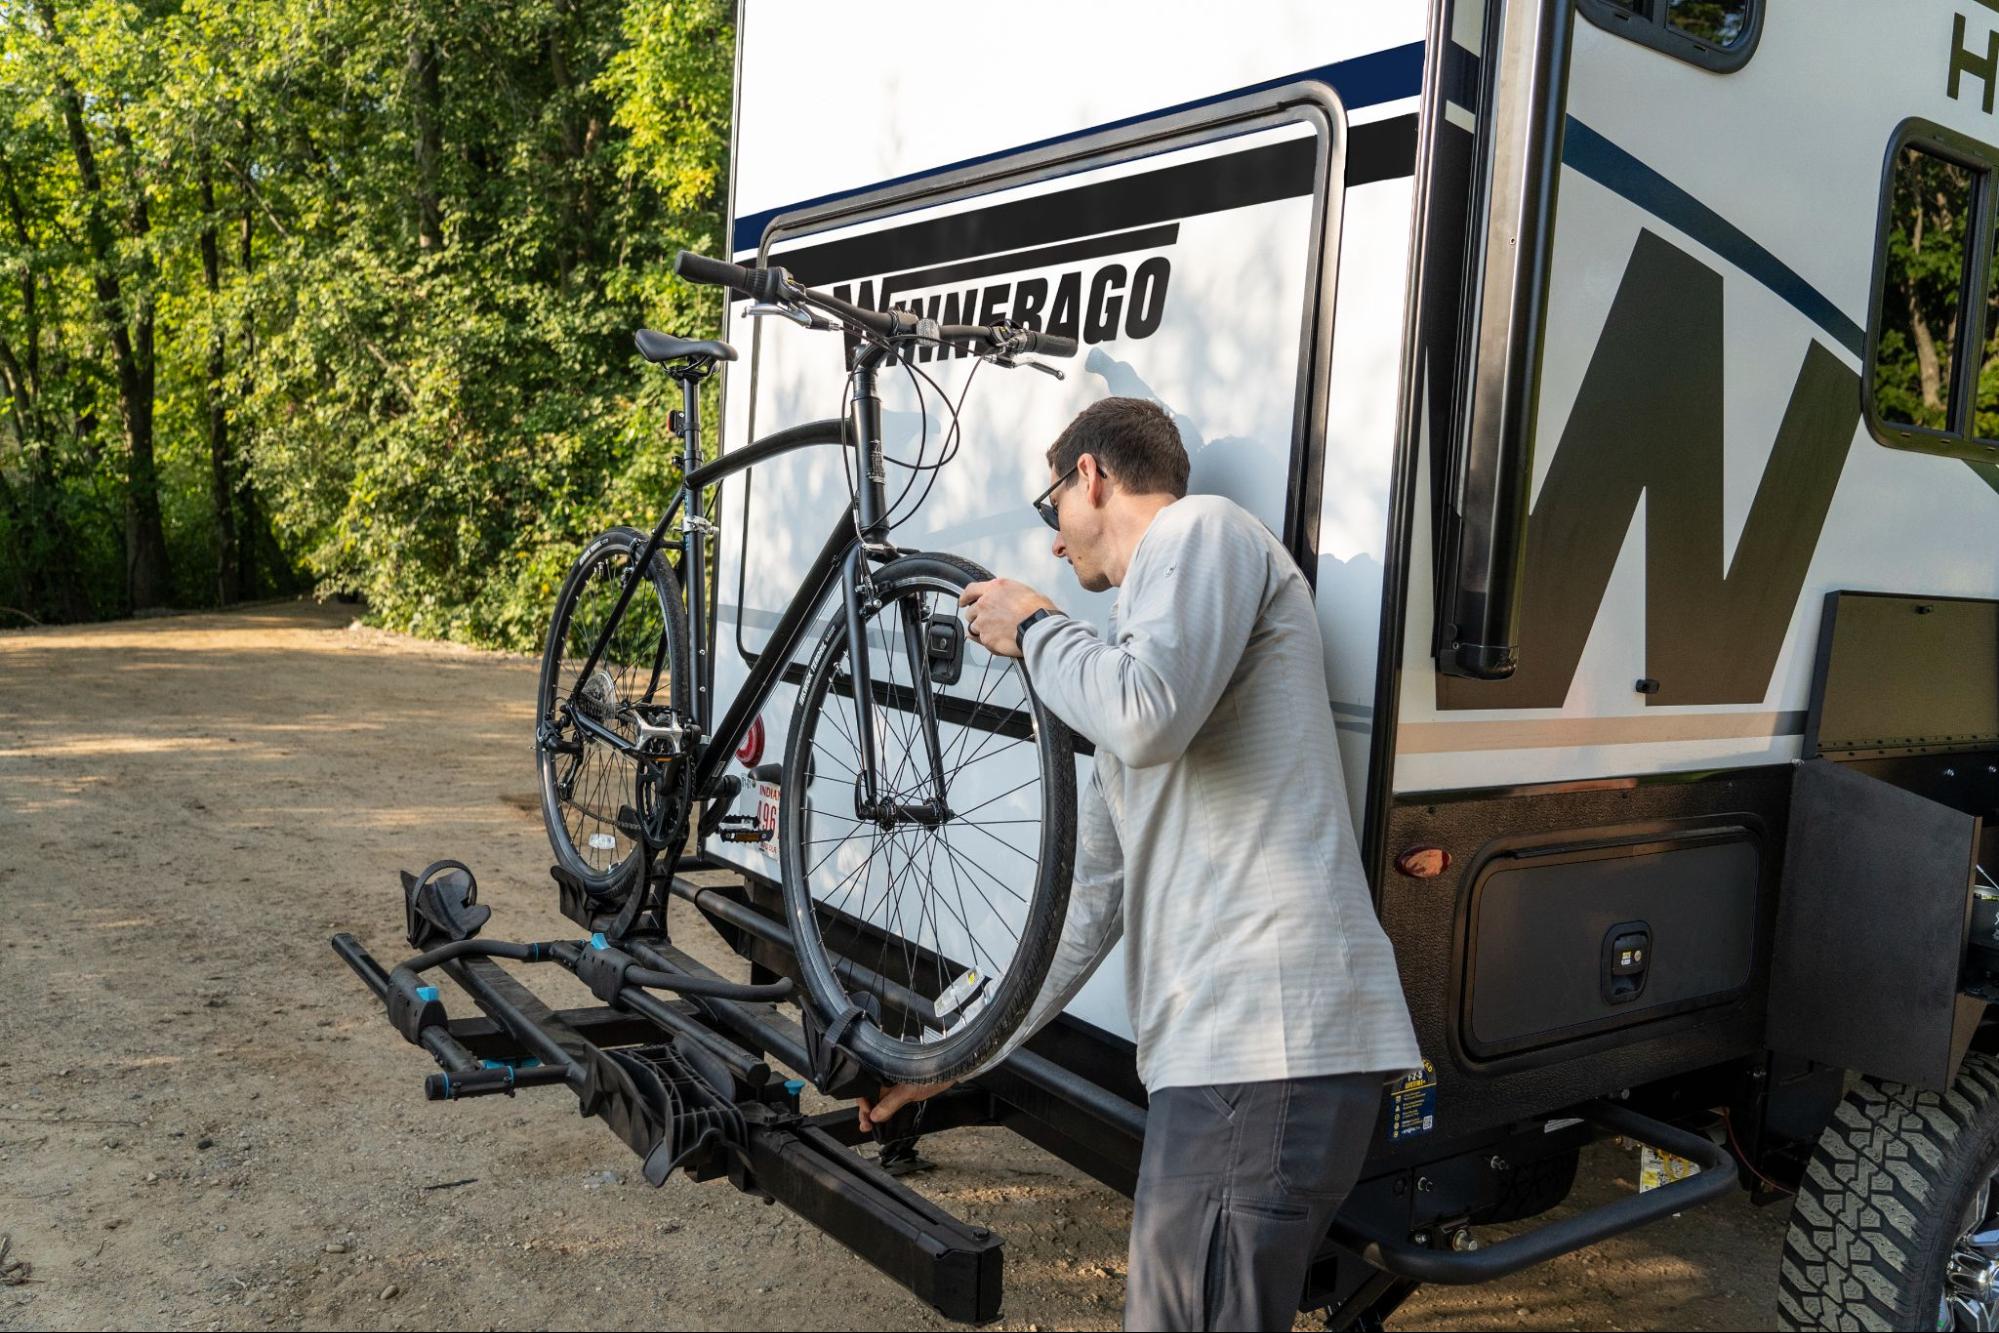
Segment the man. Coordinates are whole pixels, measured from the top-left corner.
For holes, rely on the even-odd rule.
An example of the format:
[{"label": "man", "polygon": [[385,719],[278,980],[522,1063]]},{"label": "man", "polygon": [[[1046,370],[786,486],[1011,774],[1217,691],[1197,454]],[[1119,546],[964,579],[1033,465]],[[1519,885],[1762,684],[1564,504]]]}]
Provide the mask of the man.
[{"label": "man", "polygon": [[[1047,452],[1052,485],[1036,505],[1084,589],[1119,588],[1109,641],[1030,587],[1003,578],[970,585],[961,598],[971,635],[992,652],[1020,657],[1047,707],[1096,746],[1096,773],[1079,809],[1075,879],[1063,932],[1040,996],[997,1062],[1067,1005],[1122,934],[1127,937],[1126,993],[1149,1107],[1133,1218],[1124,1319],[1128,1329],[1290,1328],[1312,1253],[1358,1175],[1383,1104],[1383,1078],[1421,1064],[1390,946],[1373,912],[1351,829],[1312,596],[1294,561],[1258,520],[1225,498],[1187,495],[1188,457],[1170,417],[1151,401],[1113,396],[1083,410]],[[859,1107],[866,1128],[949,1085],[894,1086]]]}]

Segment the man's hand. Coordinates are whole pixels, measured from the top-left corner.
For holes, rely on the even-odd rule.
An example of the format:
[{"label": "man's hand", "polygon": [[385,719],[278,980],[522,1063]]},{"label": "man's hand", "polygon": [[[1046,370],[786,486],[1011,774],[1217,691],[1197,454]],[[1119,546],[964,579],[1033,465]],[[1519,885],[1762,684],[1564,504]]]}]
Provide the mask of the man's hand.
[{"label": "man's hand", "polygon": [[946,1080],[941,1082],[884,1086],[878,1103],[863,1096],[858,1099],[859,1127],[864,1132],[869,1132],[884,1124],[906,1105],[927,1100],[954,1087],[956,1080]]},{"label": "man's hand", "polygon": [[1038,609],[1058,610],[1053,602],[1029,586],[1010,579],[997,578],[968,585],[960,597],[968,629],[974,638],[989,651],[1001,657],[1019,658],[1018,631],[1021,621]]}]

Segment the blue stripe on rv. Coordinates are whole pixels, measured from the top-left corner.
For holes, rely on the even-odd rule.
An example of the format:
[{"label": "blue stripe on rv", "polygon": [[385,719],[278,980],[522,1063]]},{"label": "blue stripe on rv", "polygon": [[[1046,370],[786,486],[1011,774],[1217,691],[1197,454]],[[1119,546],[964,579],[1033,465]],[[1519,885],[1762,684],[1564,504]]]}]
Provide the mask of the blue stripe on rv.
[{"label": "blue stripe on rv", "polygon": [[[1794,307],[1857,357],[1864,354],[1864,331],[1861,325],[1770,251],[1685,190],[1572,115],[1565,124],[1564,162],[1719,254]],[[1178,113],[1301,80],[1317,80],[1332,86],[1350,110],[1420,94],[1425,44],[1418,41],[1062,135],[966,159],[908,175],[789,204],[736,219],[732,235],[734,254],[757,250],[765,229],[780,215],[1043,148],[1161,116]],[[1475,88],[1477,58],[1463,52],[1460,96]]]},{"label": "blue stripe on rv", "polygon": [[1759,243],[1681,187],[1575,117],[1568,116],[1565,129],[1563,159],[1565,165],[1594,180],[1723,257],[1791,305],[1857,357],[1864,355],[1864,329],[1825,295]]},{"label": "blue stripe on rv", "polygon": [[737,218],[732,231],[732,254],[756,251],[769,224],[781,215],[1044,148],[1162,116],[1179,113],[1299,81],[1316,80],[1332,87],[1349,110],[1415,96],[1421,92],[1424,44],[1415,42],[1061,135],[851,189],[828,194]]}]

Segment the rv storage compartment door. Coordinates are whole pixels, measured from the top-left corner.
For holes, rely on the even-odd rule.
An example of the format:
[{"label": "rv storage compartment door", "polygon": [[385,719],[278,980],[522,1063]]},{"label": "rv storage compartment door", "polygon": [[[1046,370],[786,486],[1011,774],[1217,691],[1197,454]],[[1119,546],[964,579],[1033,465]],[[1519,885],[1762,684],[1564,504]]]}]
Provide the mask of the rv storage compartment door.
[{"label": "rv storage compartment door", "polygon": [[1822,759],[1800,763],[1794,784],[1771,985],[1768,1040],[1774,1050],[1937,1090],[1950,1085],[1985,1005],[1959,994],[1974,861],[1982,820],[1842,765]]},{"label": "rv storage compartment door", "polygon": [[1468,1054],[1487,1060],[1729,1001],[1747,990],[1753,971],[1761,866],[1760,842],[1747,827],[1709,827],[1672,833],[1504,852],[1488,861],[1472,891],[1463,1034]]},{"label": "rv storage compartment door", "polygon": [[1962,993],[1974,866],[1984,823],[1999,801],[1999,602],[1835,591],[1827,597],[1802,762],[1795,771],[1772,976],[1767,1040],[1774,1050],[1941,1091],[1951,1083],[1986,1005]]}]

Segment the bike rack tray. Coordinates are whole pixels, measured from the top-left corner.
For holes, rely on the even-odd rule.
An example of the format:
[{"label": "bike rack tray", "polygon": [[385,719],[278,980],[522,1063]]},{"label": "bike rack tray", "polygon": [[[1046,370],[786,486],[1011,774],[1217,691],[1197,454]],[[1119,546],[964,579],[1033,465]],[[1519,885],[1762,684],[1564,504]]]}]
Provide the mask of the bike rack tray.
[{"label": "bike rack tray", "polygon": [[[698,1181],[726,1177],[740,1190],[781,1204],[818,1227],[951,1320],[977,1324],[998,1318],[1003,1282],[1003,1240],[986,1228],[968,1225],[899,1182],[852,1147],[861,1138],[851,1109],[810,1117],[799,1110],[800,1082],[775,1076],[765,1056],[807,1068],[804,1035],[768,1003],[694,994],[669,1002],[633,986],[602,985],[611,997],[603,1007],[554,1010],[494,959],[556,963],[586,978],[592,944],[505,945],[460,939],[426,954],[458,952],[431,963],[480,1009],[482,1017],[450,1018],[437,985],[417,984],[404,967],[386,971],[352,934],[333,936],[332,947],[385,1006],[394,1025],[441,1066],[425,1083],[426,1098],[454,1101],[561,1083],[576,1094],[581,1111],[604,1120],[645,1162],[645,1176],[656,1186],[678,1170]],[[651,974],[668,973],[690,988],[744,991],[664,941],[623,941],[629,959]],[[926,1129],[993,1121],[992,1098],[970,1090],[939,1099],[926,1113]]]}]

